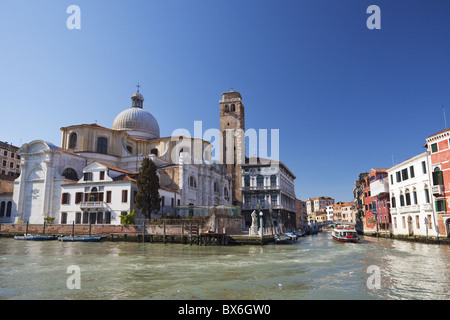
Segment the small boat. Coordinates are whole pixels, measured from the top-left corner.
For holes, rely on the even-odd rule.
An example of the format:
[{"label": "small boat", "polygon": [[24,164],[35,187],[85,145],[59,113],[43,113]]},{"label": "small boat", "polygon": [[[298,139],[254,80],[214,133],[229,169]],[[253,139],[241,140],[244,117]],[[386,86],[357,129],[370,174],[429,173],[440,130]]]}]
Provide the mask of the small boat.
[{"label": "small boat", "polygon": [[349,243],[356,243],[360,240],[354,227],[350,225],[337,225],[332,232],[331,236],[333,240],[340,242]]},{"label": "small boat", "polygon": [[297,240],[297,238],[290,237],[286,235],[275,235],[274,240],[275,240],[275,244],[288,244],[295,243]]},{"label": "small boat", "polygon": [[52,235],[39,235],[25,234],[22,236],[14,236],[14,239],[17,240],[21,240],[38,241],[55,240],[57,239],[56,236]]},{"label": "small boat", "polygon": [[58,239],[59,241],[68,242],[98,242],[102,240],[104,238],[101,236],[94,236],[84,235],[81,235],[77,236],[69,236],[59,237]]},{"label": "small boat", "polygon": [[297,239],[304,236],[302,235],[304,234],[302,234],[298,232],[289,232],[285,233],[286,236],[293,239]]}]

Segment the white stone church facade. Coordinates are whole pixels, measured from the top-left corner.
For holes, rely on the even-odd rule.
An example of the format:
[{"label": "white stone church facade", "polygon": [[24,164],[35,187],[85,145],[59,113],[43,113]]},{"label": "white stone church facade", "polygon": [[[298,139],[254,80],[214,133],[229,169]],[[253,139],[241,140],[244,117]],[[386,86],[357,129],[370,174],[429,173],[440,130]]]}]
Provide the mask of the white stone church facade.
[{"label": "white stone church facade", "polygon": [[232,183],[224,165],[214,164],[211,160],[212,145],[208,142],[183,136],[160,137],[159,125],[154,116],[143,108],[144,97],[137,91],[132,97],[132,107],[121,112],[114,121],[111,129],[95,124],[81,124],[61,128],[62,133],[61,148],[45,141],[37,140],[24,144],[18,152],[21,158],[21,173],[14,183],[13,206],[10,221],[3,220],[0,222],[25,222],[43,224],[45,216],[55,218],[54,223],[83,223],[120,224],[119,216],[130,213],[135,207],[134,198],[137,188],[135,179],[143,158],[148,157],[157,164],[161,187],[159,192],[162,199],[160,214],[171,214],[176,207],[231,205]]}]

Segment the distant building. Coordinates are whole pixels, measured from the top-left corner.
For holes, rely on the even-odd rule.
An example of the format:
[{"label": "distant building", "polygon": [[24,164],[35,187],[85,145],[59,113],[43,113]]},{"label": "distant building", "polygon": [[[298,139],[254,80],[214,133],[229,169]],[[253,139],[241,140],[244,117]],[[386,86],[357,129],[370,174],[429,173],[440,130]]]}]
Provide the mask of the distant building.
[{"label": "distant building", "polygon": [[357,230],[362,231],[365,224],[364,198],[364,189],[368,188],[368,173],[366,172],[360,174],[358,178],[354,183],[354,187],[353,191],[354,197],[356,221],[356,226]]},{"label": "distant building", "polygon": [[308,218],[306,208],[306,201],[302,201],[302,200],[297,199],[295,200],[296,208],[296,228],[300,229],[304,229],[307,226],[308,222]]},{"label": "distant building", "polygon": [[19,148],[6,142],[0,142],[0,193],[9,193],[13,192],[14,186],[13,182],[20,174],[20,164],[21,160],[17,152]]},{"label": "distant building", "polygon": [[335,200],[333,199],[334,198],[321,196],[316,198],[311,198],[306,201],[306,207],[308,216],[309,215],[317,211],[326,210],[326,207],[330,205],[334,204]]},{"label": "distant building", "polygon": [[269,224],[272,218],[275,227],[280,223],[289,228],[296,228],[296,202],[294,181],[296,177],[283,162],[257,158],[248,158],[242,166],[242,193],[244,201],[242,208],[242,213],[244,224],[244,230],[248,229],[251,225],[252,220],[251,215],[254,210],[260,210],[264,215],[264,221]]}]

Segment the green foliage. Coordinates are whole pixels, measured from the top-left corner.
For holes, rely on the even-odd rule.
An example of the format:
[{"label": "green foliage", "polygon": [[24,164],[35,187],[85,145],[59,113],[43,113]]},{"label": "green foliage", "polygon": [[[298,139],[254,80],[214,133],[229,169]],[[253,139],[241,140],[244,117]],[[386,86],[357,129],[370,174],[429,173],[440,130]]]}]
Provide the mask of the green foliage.
[{"label": "green foliage", "polygon": [[52,224],[55,219],[54,217],[45,217],[44,220],[45,222],[46,220],[47,224]]},{"label": "green foliage", "polygon": [[133,209],[131,213],[126,215],[122,215],[118,216],[121,218],[121,223],[123,226],[130,225],[134,225],[135,223],[135,210]]},{"label": "green foliage", "polygon": [[150,219],[153,212],[158,212],[160,209],[160,204],[161,198],[159,194],[159,190],[160,186],[159,179],[157,175],[157,170],[156,166],[153,161],[148,158],[144,158],[141,166],[137,180],[138,191],[135,198],[137,210],[138,208],[146,218]]}]

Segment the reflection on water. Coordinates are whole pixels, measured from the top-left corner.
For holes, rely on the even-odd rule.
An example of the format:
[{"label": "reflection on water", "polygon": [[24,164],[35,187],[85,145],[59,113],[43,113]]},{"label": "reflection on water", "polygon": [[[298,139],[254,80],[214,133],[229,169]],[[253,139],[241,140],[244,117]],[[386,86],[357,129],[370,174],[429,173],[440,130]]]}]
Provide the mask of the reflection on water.
[{"label": "reflection on water", "polygon": [[[241,246],[231,247],[166,244],[104,242],[98,243],[26,242],[0,238],[0,299],[228,299],[438,299],[448,299],[450,283],[449,271],[450,251],[447,245],[431,245],[386,239],[364,238],[359,244],[343,244],[333,242],[327,232],[314,236],[309,236],[292,245]],[[81,290],[69,290],[65,284],[69,276],[66,268],[71,265],[78,265],[81,271]],[[381,269],[381,289],[368,289],[366,283],[370,275],[366,269],[373,264]]]}]

